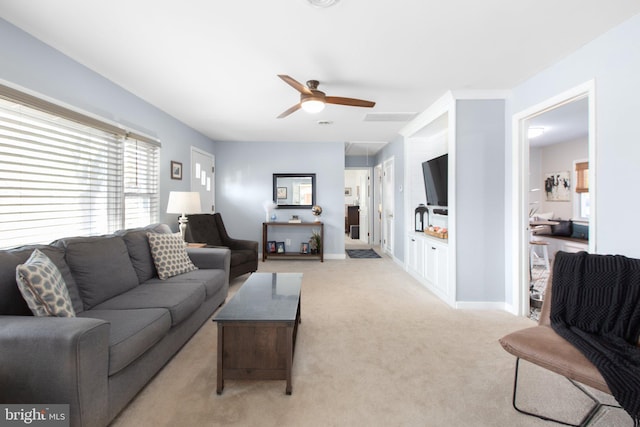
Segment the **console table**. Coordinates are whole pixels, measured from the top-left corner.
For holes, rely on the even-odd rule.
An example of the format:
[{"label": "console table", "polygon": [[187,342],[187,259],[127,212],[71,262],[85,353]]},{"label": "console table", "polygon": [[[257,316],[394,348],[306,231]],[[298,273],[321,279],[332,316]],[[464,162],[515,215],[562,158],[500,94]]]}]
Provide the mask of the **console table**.
[{"label": "console table", "polygon": [[[318,259],[323,263],[324,235],[324,224],[321,222],[304,222],[300,223],[278,222],[264,222],[262,235],[263,239],[262,246],[262,257],[263,263],[267,258],[280,259]],[[310,229],[316,228],[320,229],[321,244],[317,253],[311,253],[305,254],[292,252],[286,253],[269,253],[267,242],[269,241],[268,236],[269,227],[273,228],[278,227],[306,227]]]}]

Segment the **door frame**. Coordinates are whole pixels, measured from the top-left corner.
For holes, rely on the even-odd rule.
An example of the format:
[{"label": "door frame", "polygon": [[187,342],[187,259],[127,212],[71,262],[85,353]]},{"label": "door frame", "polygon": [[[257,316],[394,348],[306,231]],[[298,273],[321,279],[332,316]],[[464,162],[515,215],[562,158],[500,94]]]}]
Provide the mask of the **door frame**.
[{"label": "door frame", "polygon": [[597,206],[596,200],[597,177],[596,148],[595,87],[595,81],[591,80],[512,115],[512,191],[511,228],[512,247],[510,263],[511,267],[511,277],[506,284],[512,288],[505,291],[511,292],[510,312],[520,316],[527,315],[529,308],[529,296],[528,292],[529,284],[528,258],[529,235],[529,145],[526,122],[532,118],[583,97],[588,97],[588,114],[589,176],[589,188],[591,207],[589,226],[589,252],[596,253],[596,247]]}]

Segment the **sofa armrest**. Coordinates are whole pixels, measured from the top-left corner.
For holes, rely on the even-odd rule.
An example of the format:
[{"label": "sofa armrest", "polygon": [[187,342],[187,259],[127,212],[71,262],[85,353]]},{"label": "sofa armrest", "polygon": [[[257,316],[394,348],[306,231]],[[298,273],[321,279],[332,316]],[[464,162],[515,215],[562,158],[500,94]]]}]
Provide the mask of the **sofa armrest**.
[{"label": "sofa armrest", "polygon": [[218,247],[213,248],[209,247],[204,248],[187,248],[187,253],[196,267],[203,269],[224,269],[228,274],[230,270],[230,263],[231,253],[228,248]]},{"label": "sofa armrest", "polygon": [[108,400],[108,365],[110,324],[99,319],[19,316],[0,316],[0,385],[0,403],[49,403],[70,404],[71,425],[87,426],[104,425],[109,421]]}]

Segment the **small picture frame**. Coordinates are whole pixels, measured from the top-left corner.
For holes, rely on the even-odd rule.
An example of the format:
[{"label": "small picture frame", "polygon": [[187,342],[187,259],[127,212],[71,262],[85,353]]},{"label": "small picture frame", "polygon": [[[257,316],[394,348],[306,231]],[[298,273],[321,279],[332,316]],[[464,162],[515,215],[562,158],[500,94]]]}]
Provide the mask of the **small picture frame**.
[{"label": "small picture frame", "polygon": [[345,187],[345,196],[351,196],[352,194],[352,188],[350,187]]},{"label": "small picture frame", "polygon": [[277,187],[277,199],[286,199],[287,197],[287,187]]},{"label": "small picture frame", "polygon": [[285,242],[276,242],[276,252],[280,254],[286,253],[285,252]]},{"label": "small picture frame", "polygon": [[171,161],[171,179],[182,180],[182,163],[180,162],[175,161]]},{"label": "small picture frame", "polygon": [[268,253],[276,253],[276,242],[274,241],[268,241],[267,244],[267,249]]},{"label": "small picture frame", "polygon": [[309,243],[307,242],[302,242],[300,248],[300,253],[303,254],[308,254],[309,252]]}]

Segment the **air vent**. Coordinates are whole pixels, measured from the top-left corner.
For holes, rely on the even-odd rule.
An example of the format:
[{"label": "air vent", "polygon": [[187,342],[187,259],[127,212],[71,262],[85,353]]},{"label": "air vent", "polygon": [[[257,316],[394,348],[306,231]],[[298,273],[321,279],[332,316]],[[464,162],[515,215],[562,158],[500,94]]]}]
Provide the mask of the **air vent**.
[{"label": "air vent", "polygon": [[375,122],[405,122],[410,120],[414,118],[418,113],[368,113],[365,117],[364,121]]}]

